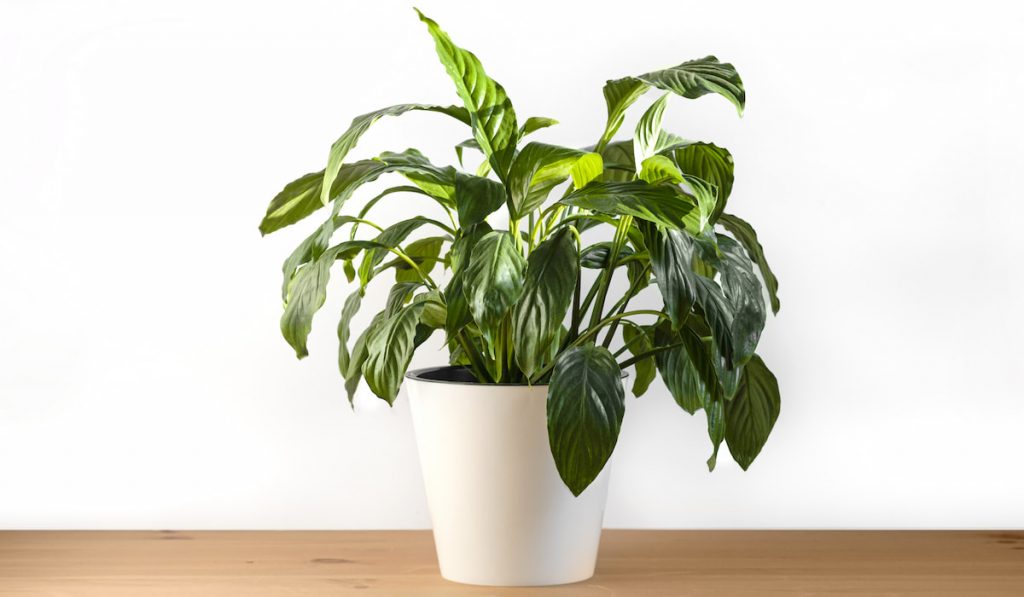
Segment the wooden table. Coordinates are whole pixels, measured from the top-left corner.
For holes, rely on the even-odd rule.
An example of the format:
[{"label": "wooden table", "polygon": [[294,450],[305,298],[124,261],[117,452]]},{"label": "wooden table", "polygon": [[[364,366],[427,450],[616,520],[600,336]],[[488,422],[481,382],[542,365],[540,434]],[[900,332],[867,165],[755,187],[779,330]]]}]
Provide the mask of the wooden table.
[{"label": "wooden table", "polygon": [[974,596],[1003,595],[1024,596],[1024,532],[858,532],[634,531],[608,530],[603,536],[597,576],[587,582],[551,588],[500,589],[453,584],[439,577],[430,534],[422,531],[326,532],[0,532],[0,592],[1,596],[219,596],[476,595],[645,596],[883,595]]}]

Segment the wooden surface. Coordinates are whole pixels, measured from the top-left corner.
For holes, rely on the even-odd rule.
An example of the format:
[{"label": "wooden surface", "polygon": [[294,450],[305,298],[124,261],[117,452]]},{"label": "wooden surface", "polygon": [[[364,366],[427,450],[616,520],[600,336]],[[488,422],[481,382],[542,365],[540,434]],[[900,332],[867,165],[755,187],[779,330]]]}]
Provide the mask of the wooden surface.
[{"label": "wooden surface", "polygon": [[588,582],[552,588],[501,589],[453,584],[439,578],[430,532],[0,532],[0,596],[24,595],[120,597],[175,596],[310,596],[385,595],[389,596],[500,595],[616,596],[701,595],[733,597],[775,595],[835,595],[1024,596],[1024,532],[874,532],[608,531],[603,535],[597,575]]}]

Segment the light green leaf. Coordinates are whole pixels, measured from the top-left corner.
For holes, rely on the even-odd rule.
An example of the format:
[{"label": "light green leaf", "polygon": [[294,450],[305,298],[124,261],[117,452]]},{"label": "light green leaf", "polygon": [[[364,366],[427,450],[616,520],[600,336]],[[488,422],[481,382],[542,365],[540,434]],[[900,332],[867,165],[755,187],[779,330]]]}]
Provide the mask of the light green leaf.
[{"label": "light green leaf", "polygon": [[673,228],[687,228],[697,232],[698,221],[690,213],[696,214],[696,205],[674,187],[650,185],[642,181],[608,183],[592,183],[582,189],[575,191],[559,202],[602,213],[617,215],[630,215],[637,218]]},{"label": "light green leaf", "polygon": [[733,169],[733,158],[727,150],[708,143],[686,143],[679,145],[674,145],[662,151],[663,155],[670,156],[681,171],[685,174],[696,177],[713,185],[717,190],[717,197],[714,210],[710,218],[710,222],[715,222],[722,212],[731,193],[734,178]]},{"label": "light green leaf", "polygon": [[699,218],[699,231],[702,233],[706,231],[716,207],[718,193],[717,189],[705,181],[695,177],[683,174],[685,184],[690,188],[693,197],[698,206]]},{"label": "light green leaf", "polygon": [[599,149],[605,147],[610,141],[621,126],[627,109],[649,89],[648,85],[632,76],[620,79],[607,81],[603,89],[604,96],[607,108],[607,118],[605,130],[598,145]]},{"label": "light green leaf", "polygon": [[644,160],[638,177],[649,184],[655,185],[665,183],[677,184],[683,181],[683,176],[678,167],[668,158],[662,155],[654,155]]},{"label": "light green leaf", "polygon": [[709,93],[715,93],[724,97],[734,104],[741,115],[745,101],[745,93],[742,82],[733,65],[719,62],[713,55],[701,59],[688,61],[670,68],[641,75],[636,78],[645,83],[663,90],[671,91],[685,98],[694,99]]},{"label": "light green leaf", "polygon": [[562,479],[573,494],[578,497],[602,471],[616,444],[625,408],[620,368],[611,353],[603,347],[588,344],[566,350],[558,356],[549,385],[547,407],[549,440],[556,467]]},{"label": "light green leaf", "polygon": [[396,223],[383,230],[373,241],[377,247],[366,251],[358,269],[361,286],[365,287],[373,277],[374,269],[383,262],[384,258],[390,253],[389,249],[393,249],[397,247],[414,231],[424,225],[429,224],[437,225],[437,221],[420,216],[416,216]]},{"label": "light green leaf", "polygon": [[470,117],[466,109],[455,106],[444,106],[417,104],[401,104],[388,107],[372,112],[354,118],[349,128],[333,144],[330,151],[327,166],[324,171],[321,195],[321,200],[324,206],[329,202],[330,198],[328,191],[342,166],[345,157],[371,125],[384,116],[398,116],[410,111],[427,111],[443,113],[451,116],[469,125]]},{"label": "light green leaf", "polygon": [[[437,264],[440,260],[439,255],[446,238],[437,236],[419,239],[408,244],[403,251],[419,268],[424,275],[430,275]],[[423,283],[418,272],[401,259],[396,258],[394,262],[396,282],[415,282],[419,284]]]},{"label": "light green leaf", "polygon": [[[524,147],[517,156],[510,171],[508,186],[512,202],[513,217],[519,218],[536,209],[546,197],[546,193],[538,202],[536,196],[530,194],[531,188],[545,188],[549,190],[574,174],[574,184],[582,187],[601,174],[602,161],[599,155],[574,149],[535,142],[531,142]],[[577,168],[580,161],[585,162]]]},{"label": "light green leaf", "polygon": [[545,117],[529,117],[520,129],[519,136],[521,138],[538,130],[556,125],[560,122],[557,120]]},{"label": "light green leaf", "polygon": [[664,94],[649,107],[640,118],[635,129],[633,144],[634,156],[634,163],[642,164],[646,159],[656,154],[658,149],[658,142],[662,132],[662,121],[669,94]]},{"label": "light green leaf", "polygon": [[450,166],[441,167],[435,166],[421,153],[417,150],[411,148],[401,153],[391,152],[384,152],[376,159],[385,164],[392,170],[397,171],[429,195],[441,200],[443,204],[450,207],[454,206],[456,170]]},{"label": "light green leaf", "polygon": [[[631,354],[635,356],[649,352],[654,348],[653,341],[653,331],[649,328],[637,325],[627,320],[623,320],[623,342]],[[632,388],[632,392],[637,398],[643,395],[655,378],[657,373],[654,357],[649,357],[636,362],[634,366],[635,372]]]},{"label": "light green leaf", "polygon": [[537,246],[529,256],[523,293],[514,308],[513,321],[514,348],[517,362],[528,380],[546,364],[551,344],[557,336],[570,305],[579,273],[579,258],[574,237],[567,228],[563,228]]},{"label": "light green leaf", "polygon": [[516,248],[510,235],[503,231],[493,231],[482,237],[473,248],[468,265],[466,265],[463,291],[466,296],[469,309],[482,334],[489,345],[493,346],[498,328],[502,320],[518,300],[524,290],[524,273],[527,262]]},{"label": "light green leaf", "polygon": [[779,415],[780,409],[780,398],[777,380],[758,355],[754,355],[744,367],[739,391],[734,399],[725,403],[725,417],[726,421],[725,440],[734,459],[744,470],[748,469],[763,447]]},{"label": "light green leaf", "polygon": [[717,221],[737,238],[746,250],[752,261],[757,264],[769,294],[773,313],[777,313],[781,307],[777,294],[778,288],[778,281],[768,265],[764,255],[762,247],[752,226],[737,216],[723,213]]},{"label": "light green leaf", "polygon": [[427,26],[429,32],[434,39],[438,56],[455,85],[458,93],[470,115],[474,136],[500,178],[504,180],[515,148],[518,132],[514,109],[502,86],[489,77],[485,72],[478,58],[472,53],[456,46],[438,24],[417,10],[420,18]]},{"label": "light green leaf", "polygon": [[415,346],[417,326],[424,307],[424,302],[416,302],[398,310],[375,327],[368,338],[366,344],[367,355],[362,367],[362,373],[371,391],[391,405],[398,393],[402,379],[409,365]]}]

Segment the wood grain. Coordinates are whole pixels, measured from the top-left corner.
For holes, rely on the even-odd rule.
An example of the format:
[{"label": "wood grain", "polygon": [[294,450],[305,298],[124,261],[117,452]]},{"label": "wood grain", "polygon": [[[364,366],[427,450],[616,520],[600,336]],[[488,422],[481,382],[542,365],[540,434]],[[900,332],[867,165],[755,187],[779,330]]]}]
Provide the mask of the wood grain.
[{"label": "wood grain", "polygon": [[415,596],[553,595],[564,596],[714,596],[833,595],[1024,596],[1024,532],[1002,532],[611,531],[604,533],[597,575],[585,583],[542,589],[501,589],[453,584],[439,578],[429,531],[312,532],[0,532],[0,596],[146,597],[151,596],[337,596],[360,595]]}]

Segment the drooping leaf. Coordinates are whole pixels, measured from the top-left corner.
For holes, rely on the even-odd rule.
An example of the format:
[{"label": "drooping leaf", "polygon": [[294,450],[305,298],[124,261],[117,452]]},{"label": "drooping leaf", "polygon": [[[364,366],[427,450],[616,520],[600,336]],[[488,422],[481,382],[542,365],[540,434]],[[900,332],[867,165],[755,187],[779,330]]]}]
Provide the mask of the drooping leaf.
[{"label": "drooping leaf", "polygon": [[491,226],[485,221],[474,225],[460,229],[456,238],[450,251],[450,266],[453,272],[459,272],[468,261],[474,247],[479,240],[492,231]]},{"label": "drooping leaf", "polygon": [[402,152],[383,152],[376,160],[386,165],[392,170],[399,172],[414,184],[429,195],[441,200],[443,204],[449,207],[454,207],[454,201],[456,178],[456,171],[452,166],[439,167],[434,165],[421,153],[415,149],[410,148]]},{"label": "drooping leaf", "polygon": [[504,181],[515,148],[518,131],[514,109],[502,86],[489,77],[484,70],[479,60],[474,54],[455,45],[447,34],[432,20],[417,10],[420,18],[427,26],[429,32],[434,39],[438,56],[456,87],[457,92],[469,113],[475,138],[497,174]]},{"label": "drooping leaf", "polygon": [[[351,355],[348,348],[351,321],[361,306],[362,294],[361,288],[349,295],[343,306],[337,330],[337,334],[339,342],[338,365],[340,374],[344,377],[347,373],[351,364]],[[350,405],[354,396],[349,396]]]},{"label": "drooping leaf", "polygon": [[[682,409],[691,415],[701,409],[708,395],[707,391],[686,349],[681,346],[657,353],[655,359],[657,369],[662,379],[673,398]],[[672,329],[665,321],[654,329],[654,345],[659,347],[679,345],[682,341],[680,332]]]},{"label": "drooping leaf", "polygon": [[486,178],[457,173],[455,180],[455,200],[460,225],[465,228],[481,222],[505,203],[505,189],[500,183]]},{"label": "drooping leaf", "polygon": [[[314,259],[313,253],[316,247],[330,242],[330,238],[324,238],[327,228],[327,222],[304,240],[287,258],[282,267],[283,278],[282,289],[282,299],[286,299],[288,286],[298,268],[302,265]],[[330,224],[330,230],[336,229],[345,223],[354,222],[357,218],[346,216],[335,216]]]},{"label": "drooping leaf", "polygon": [[719,235],[718,243],[722,256],[717,266],[721,276],[721,283],[724,294],[729,302],[733,313],[732,334],[735,362],[741,365],[754,354],[766,319],[766,311],[760,282],[754,273],[752,264],[750,259],[739,243],[724,235]]},{"label": "drooping leaf", "polygon": [[461,270],[454,273],[444,291],[444,295],[446,307],[446,313],[445,330],[450,342],[466,326],[473,322],[472,315],[469,309],[469,303],[464,290],[464,283],[465,271]]},{"label": "drooping leaf", "polygon": [[[646,353],[653,349],[653,330],[647,327],[639,326],[625,319],[622,331],[624,344],[633,356]],[[656,366],[654,357],[648,357],[634,363],[635,374],[632,387],[632,391],[635,397],[639,397],[645,393],[656,376]]]},{"label": "drooping leaf", "polygon": [[612,354],[605,348],[593,345],[584,345],[563,351],[556,360],[548,391],[547,411],[549,440],[556,467],[562,479],[573,494],[579,496],[592,482],[604,467],[616,444],[624,412],[624,393],[621,381],[621,371]]},{"label": "drooping leaf", "polygon": [[321,193],[321,200],[324,206],[330,201],[330,195],[325,191],[331,187],[343,163],[345,157],[371,125],[384,116],[398,116],[410,111],[426,111],[443,113],[459,120],[465,124],[470,125],[470,116],[466,109],[455,106],[443,106],[419,104],[401,104],[388,107],[355,117],[349,128],[334,142],[329,153],[328,162],[323,174],[323,183]]},{"label": "drooping leaf", "polygon": [[326,301],[326,290],[330,275],[330,269],[335,260],[352,250],[371,249],[380,246],[370,241],[347,241],[338,244],[322,254],[318,259],[300,268],[289,283],[285,307],[280,323],[281,332],[287,342],[295,349],[297,357],[301,359],[308,355],[306,340],[311,329],[313,316]]},{"label": "drooping leaf", "polygon": [[552,118],[542,117],[529,117],[521,127],[519,133],[519,137],[521,138],[534,132],[541,129],[556,125],[560,122]]},{"label": "drooping leaf", "polygon": [[777,294],[778,288],[778,281],[768,265],[764,255],[762,247],[752,226],[737,216],[723,213],[717,221],[737,238],[746,250],[752,261],[758,265],[761,275],[769,294],[773,313],[778,313],[780,304]]},{"label": "drooping leaf", "polygon": [[433,223],[437,221],[421,216],[417,216],[396,223],[386,228],[372,240],[378,248],[366,251],[358,269],[358,274],[361,286],[365,287],[373,277],[374,269],[383,262],[384,258],[389,254],[389,250],[397,247],[414,231],[424,225]]},{"label": "drooping leaf", "polygon": [[716,221],[724,209],[732,189],[734,177],[734,164],[732,156],[727,150],[708,143],[693,142],[680,145],[675,145],[667,149],[662,153],[669,155],[682,173],[698,178],[711,184],[717,189],[717,198],[714,210],[710,218],[712,222]]},{"label": "drooping leaf", "polygon": [[567,228],[563,228],[542,243],[529,255],[523,292],[513,311],[513,328],[515,357],[523,373],[530,379],[544,365],[552,343],[556,337],[571,303],[579,272],[579,259],[574,238]]},{"label": "drooping leaf", "polygon": [[685,183],[691,191],[695,202],[698,206],[699,221],[698,226],[699,233],[703,233],[707,231],[717,204],[718,192],[716,188],[705,181],[695,177],[683,174],[683,178]]},{"label": "drooping leaf", "polygon": [[362,366],[362,372],[368,386],[374,394],[392,404],[398,393],[402,379],[409,365],[415,346],[417,327],[424,304],[420,302],[403,307],[396,313],[388,317],[373,329],[366,343],[367,356]]},{"label": "drooping leaf", "polygon": [[717,462],[717,458],[720,446],[725,437],[726,430],[725,411],[725,402],[720,398],[713,398],[705,396],[704,410],[706,415],[708,434],[713,446],[713,451],[711,456],[707,459],[707,464],[709,471],[713,471]]},{"label": "drooping leaf", "polygon": [[648,85],[632,76],[620,79],[607,81],[603,89],[604,96],[607,108],[607,122],[599,147],[607,145],[621,126],[627,109],[648,90]]},{"label": "drooping leaf", "polygon": [[780,410],[780,399],[777,381],[775,377],[766,366],[759,356],[754,355],[744,367],[739,390],[734,399],[725,403],[725,417],[726,423],[725,438],[734,459],[745,471],[761,451],[778,417]]},{"label": "drooping leaf", "polygon": [[488,344],[493,346],[498,326],[522,294],[523,290],[526,261],[516,248],[511,236],[503,231],[493,231],[484,236],[476,243],[465,271],[463,291],[467,298],[469,309]]},{"label": "drooping leaf", "polygon": [[[601,174],[602,159],[598,154],[584,152],[579,150],[541,143],[531,142],[520,151],[512,165],[509,175],[508,187],[512,202],[513,217],[521,217],[537,208],[547,196],[531,196],[531,188],[540,187],[549,190],[570,176],[574,175],[574,184],[577,188],[582,187]],[[584,162],[579,168],[575,168],[580,162]]]},{"label": "drooping leaf", "polygon": [[671,91],[685,98],[694,99],[709,93],[716,93],[728,99],[741,115],[745,102],[745,93],[742,82],[733,65],[719,62],[713,55],[700,59],[688,61],[673,67],[640,75],[636,78],[647,84],[667,91]]},{"label": "drooping leaf", "polygon": [[383,311],[376,314],[368,325],[357,338],[353,346],[347,368],[342,373],[348,400],[353,407],[355,394],[362,376],[362,367],[367,357],[367,343],[369,338],[386,318]]},{"label": "drooping leaf", "polygon": [[690,214],[696,215],[696,205],[674,187],[650,185],[642,181],[608,183],[592,183],[581,189],[575,191],[559,201],[566,204],[606,214],[621,215],[628,215],[675,229],[687,228],[697,233],[698,220]]},{"label": "drooping leaf", "polygon": [[662,132],[662,121],[669,94],[664,94],[647,109],[637,123],[633,139],[634,163],[641,164],[648,158],[656,154],[658,150],[658,141]]}]

